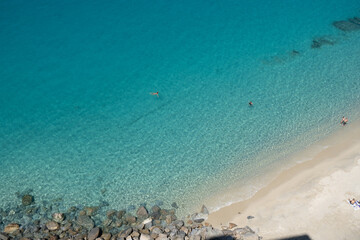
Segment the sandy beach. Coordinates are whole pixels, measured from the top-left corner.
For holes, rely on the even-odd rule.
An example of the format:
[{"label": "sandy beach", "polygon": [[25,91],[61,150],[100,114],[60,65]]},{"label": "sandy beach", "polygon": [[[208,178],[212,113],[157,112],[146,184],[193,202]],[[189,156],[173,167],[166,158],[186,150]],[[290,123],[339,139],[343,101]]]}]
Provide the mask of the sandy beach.
[{"label": "sandy beach", "polygon": [[[208,221],[215,227],[228,226],[229,223],[234,223],[240,226],[248,226],[265,239],[278,239],[302,235],[306,235],[312,240],[325,239],[360,239],[360,210],[357,210],[346,201],[350,198],[360,199],[360,121],[340,128],[332,135],[318,144],[326,147],[310,160],[299,164],[283,172],[273,181],[256,193],[251,199],[230,205],[210,214]],[[311,148],[299,154],[308,154]]]}]

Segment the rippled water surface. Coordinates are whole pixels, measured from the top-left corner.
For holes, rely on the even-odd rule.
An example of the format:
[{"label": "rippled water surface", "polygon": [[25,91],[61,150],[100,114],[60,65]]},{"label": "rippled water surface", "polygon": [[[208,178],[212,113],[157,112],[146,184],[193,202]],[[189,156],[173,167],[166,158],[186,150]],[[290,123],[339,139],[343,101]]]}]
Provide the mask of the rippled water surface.
[{"label": "rippled water surface", "polygon": [[[16,200],[15,192],[30,189],[37,199],[52,199],[62,197],[66,206],[81,204],[94,205],[106,200],[114,209],[145,203],[152,205],[159,199],[168,207],[174,200],[180,207],[179,212],[183,214],[198,208],[208,198],[237,183],[247,183],[248,191],[241,197],[245,197],[257,190],[260,185],[251,185],[251,177],[262,174],[262,170],[291,153],[299,150],[339,128],[338,120],[345,114],[351,119],[359,119],[360,55],[360,31],[344,32],[335,28],[331,22],[360,15],[360,2],[355,0],[251,1],[120,1],[116,0],[98,1],[40,0],[36,1],[4,0],[0,3],[0,130],[0,204]],[[327,39],[327,43],[316,49],[311,48],[314,39]],[[222,199],[217,205],[225,204],[230,199]],[[159,97],[148,94],[159,90]],[[248,106],[249,101],[254,103],[253,107]]]}]

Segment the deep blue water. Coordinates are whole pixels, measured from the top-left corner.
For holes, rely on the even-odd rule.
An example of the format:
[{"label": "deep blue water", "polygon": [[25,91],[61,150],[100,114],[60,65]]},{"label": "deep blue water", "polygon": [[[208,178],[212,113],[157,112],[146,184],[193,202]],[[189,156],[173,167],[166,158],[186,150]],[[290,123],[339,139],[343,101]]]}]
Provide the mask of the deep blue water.
[{"label": "deep blue water", "polygon": [[[2,0],[0,4],[0,183],[0,202],[7,203],[16,199],[15,192],[33,188],[33,194],[39,199],[63,198],[67,206],[76,204],[95,205],[102,201],[110,202],[110,207],[118,208],[161,200],[168,206],[176,200],[183,214],[196,209],[207,199],[235,184],[246,183],[250,190],[237,198],[247,198],[262,184],[251,185],[251,177],[263,174],[263,169],[335,131],[339,126],[338,121],[344,114],[353,119],[359,119],[360,55],[360,32],[344,33],[332,26],[332,22],[360,15],[360,2],[355,0],[283,1],[229,1],[98,1],[40,0],[36,1]],[[336,44],[311,50],[312,39],[325,36]],[[229,199],[218,201],[217,206],[225,204]],[[148,93],[159,91],[159,98]],[[250,100],[254,102],[253,108],[247,105]]]}]

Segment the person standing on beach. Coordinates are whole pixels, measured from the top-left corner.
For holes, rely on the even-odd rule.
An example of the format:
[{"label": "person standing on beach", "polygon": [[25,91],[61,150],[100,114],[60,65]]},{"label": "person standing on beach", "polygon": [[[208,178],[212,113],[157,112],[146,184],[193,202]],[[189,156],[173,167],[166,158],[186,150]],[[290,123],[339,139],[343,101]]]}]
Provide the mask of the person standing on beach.
[{"label": "person standing on beach", "polygon": [[348,118],[345,118],[344,115],[340,123],[341,124],[344,126],[347,124],[348,120]]}]

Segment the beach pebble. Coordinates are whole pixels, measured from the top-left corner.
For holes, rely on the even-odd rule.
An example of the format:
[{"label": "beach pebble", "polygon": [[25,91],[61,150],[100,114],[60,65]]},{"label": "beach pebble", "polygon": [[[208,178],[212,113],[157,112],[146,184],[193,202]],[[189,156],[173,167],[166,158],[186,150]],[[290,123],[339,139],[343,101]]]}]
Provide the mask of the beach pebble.
[{"label": "beach pebble", "polygon": [[50,231],[54,231],[59,229],[59,227],[60,227],[58,223],[54,221],[50,221],[46,223],[47,230],[48,228]]},{"label": "beach pebble", "polygon": [[178,206],[176,202],[173,202],[171,205],[173,208],[178,209]]},{"label": "beach pebble", "polygon": [[255,218],[254,216],[247,216],[247,220],[248,218],[249,220]]},{"label": "beach pebble", "polygon": [[100,234],[100,228],[96,227],[94,228],[89,231],[87,238],[88,236],[88,240],[95,240]]},{"label": "beach pebble", "polygon": [[23,196],[22,199],[22,204],[25,206],[31,205],[34,201],[34,197],[31,195],[27,194]]},{"label": "beach pebble", "polygon": [[10,234],[14,232],[20,228],[19,224],[15,223],[11,223],[7,225],[6,225],[4,229],[4,233],[6,233]]}]

